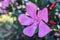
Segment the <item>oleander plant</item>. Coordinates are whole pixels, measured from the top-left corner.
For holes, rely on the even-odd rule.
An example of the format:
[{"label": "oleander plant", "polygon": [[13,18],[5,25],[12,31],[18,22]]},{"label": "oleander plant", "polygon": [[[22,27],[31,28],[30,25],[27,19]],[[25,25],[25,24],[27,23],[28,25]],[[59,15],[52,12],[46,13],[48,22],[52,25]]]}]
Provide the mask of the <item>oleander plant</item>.
[{"label": "oleander plant", "polygon": [[0,40],[60,40],[60,0],[0,0]]}]

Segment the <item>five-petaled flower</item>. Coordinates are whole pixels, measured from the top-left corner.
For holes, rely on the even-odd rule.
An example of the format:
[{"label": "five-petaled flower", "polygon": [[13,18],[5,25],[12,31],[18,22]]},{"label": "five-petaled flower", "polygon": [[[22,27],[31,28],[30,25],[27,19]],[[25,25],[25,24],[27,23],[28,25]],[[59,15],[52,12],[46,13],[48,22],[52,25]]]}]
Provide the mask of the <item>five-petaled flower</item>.
[{"label": "five-petaled flower", "polygon": [[[29,16],[26,15],[25,14],[22,14],[18,16],[18,20],[21,23],[21,25],[24,25],[29,27],[26,27],[23,31],[24,34],[30,37],[32,37],[34,34],[35,31],[38,26],[38,28],[39,30],[38,30],[38,35],[39,37],[43,37],[46,36],[51,31],[49,27],[46,23],[48,22],[48,11],[47,8],[45,8],[41,10],[38,10],[38,12],[37,12],[37,6],[34,3],[31,2],[28,2],[28,4],[26,5],[26,11],[28,13]],[[30,16],[30,17],[29,17]]]}]

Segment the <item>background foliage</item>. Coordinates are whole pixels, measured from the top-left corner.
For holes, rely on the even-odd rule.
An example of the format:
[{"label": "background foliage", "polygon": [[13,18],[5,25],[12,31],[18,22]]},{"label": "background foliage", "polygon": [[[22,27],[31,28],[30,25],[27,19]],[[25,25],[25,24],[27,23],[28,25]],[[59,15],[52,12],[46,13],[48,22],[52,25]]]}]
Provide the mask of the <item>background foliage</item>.
[{"label": "background foliage", "polygon": [[[51,24],[49,25],[52,30],[48,35],[43,38],[39,38],[37,35],[37,32],[33,37],[29,38],[31,37],[28,37],[22,33],[22,32],[24,28],[24,26],[20,25],[20,23],[18,21],[18,17],[21,13],[25,13],[25,9],[24,6],[26,5],[26,1],[22,0],[16,0],[16,3],[18,3],[18,5],[12,3],[9,5],[10,6],[5,9],[9,11],[9,14],[4,15],[6,14],[0,14],[0,20],[3,20],[1,21],[0,22],[0,40],[55,40],[60,39],[60,36],[56,37],[58,36],[55,36],[55,34],[59,28],[56,26],[59,25],[60,22],[60,16],[58,18],[59,13],[60,14],[60,2],[57,3],[56,7],[52,9],[49,13],[49,17],[53,17],[48,19],[51,20],[52,20],[58,23],[53,25],[54,24]],[[40,9],[43,9],[44,7],[48,7],[47,8],[51,6],[56,0],[28,0],[30,1],[37,5]],[[56,15],[56,9],[58,9],[59,11],[58,10],[58,15]],[[6,20],[6,21],[5,22],[5,20]],[[59,26],[59,27],[60,27],[60,26]]]}]

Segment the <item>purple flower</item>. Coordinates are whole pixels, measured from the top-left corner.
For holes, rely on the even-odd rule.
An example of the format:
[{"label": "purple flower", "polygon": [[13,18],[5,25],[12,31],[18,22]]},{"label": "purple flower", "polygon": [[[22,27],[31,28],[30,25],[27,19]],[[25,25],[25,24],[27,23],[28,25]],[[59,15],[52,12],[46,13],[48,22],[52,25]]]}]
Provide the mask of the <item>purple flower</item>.
[{"label": "purple flower", "polygon": [[0,7],[4,9],[9,6],[10,2],[10,0],[2,0],[0,3]]},{"label": "purple flower", "polygon": [[[38,31],[38,35],[39,37],[43,37],[46,36],[51,31],[48,25],[46,24],[48,22],[48,11],[47,8],[44,8],[44,9],[38,11],[38,13],[37,13],[37,6],[31,2],[30,2],[26,5],[26,12],[29,14],[30,17],[26,16],[25,14],[21,14],[21,15],[19,15],[18,20],[21,23],[21,25],[29,26],[27,27],[23,30],[23,33],[28,36],[31,37],[33,36],[36,29],[38,27],[39,31]],[[45,21],[44,23],[43,21]],[[42,20],[44,20],[42,21]],[[46,23],[45,22],[46,22]]]}]

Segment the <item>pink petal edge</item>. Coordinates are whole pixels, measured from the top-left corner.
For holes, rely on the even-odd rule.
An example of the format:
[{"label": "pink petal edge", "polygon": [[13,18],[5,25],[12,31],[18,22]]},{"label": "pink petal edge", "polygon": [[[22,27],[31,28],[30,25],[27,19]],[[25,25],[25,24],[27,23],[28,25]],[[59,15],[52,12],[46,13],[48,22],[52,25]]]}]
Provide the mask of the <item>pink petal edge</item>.
[{"label": "pink petal edge", "polygon": [[37,7],[34,3],[30,2],[28,2],[26,6],[26,10],[29,15],[33,18],[37,17],[36,16]]},{"label": "pink petal edge", "polygon": [[18,16],[18,20],[21,24],[22,25],[29,25],[33,23],[33,22],[32,18],[27,17],[25,14],[22,14]]},{"label": "pink petal edge", "polygon": [[45,8],[39,11],[38,12],[38,16],[40,19],[38,20],[42,20],[41,19],[45,21],[46,22],[48,22],[48,12],[47,8]]},{"label": "pink petal edge", "polygon": [[23,31],[24,34],[30,37],[32,37],[33,36],[35,31],[37,27],[37,24],[33,23],[35,24],[33,24],[30,26],[26,27]]},{"label": "pink petal edge", "polygon": [[43,37],[47,35],[51,30],[50,30],[49,26],[42,21],[41,21],[39,25],[39,30],[38,35],[39,37]]}]

